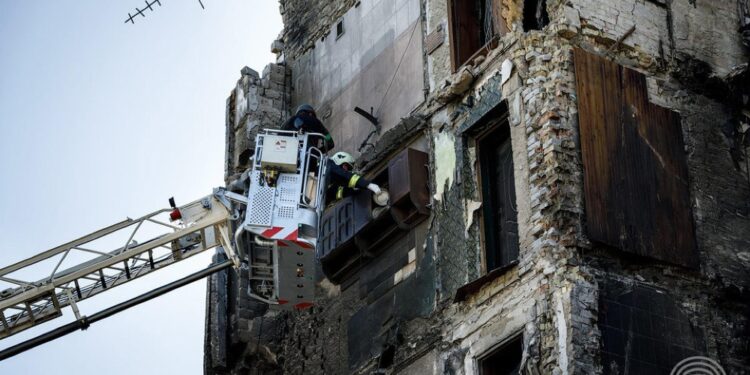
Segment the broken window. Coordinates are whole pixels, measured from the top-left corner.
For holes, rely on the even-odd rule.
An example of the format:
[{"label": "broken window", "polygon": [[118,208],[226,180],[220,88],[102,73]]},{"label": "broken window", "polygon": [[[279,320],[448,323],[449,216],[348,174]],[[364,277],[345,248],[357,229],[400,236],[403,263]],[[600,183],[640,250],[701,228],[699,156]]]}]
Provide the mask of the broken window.
[{"label": "broken window", "polygon": [[243,171],[249,168],[250,160],[250,159],[254,154],[254,150],[252,149],[245,149],[244,151],[240,153],[239,158],[238,156],[237,167],[238,171]]},{"label": "broken window", "polygon": [[679,361],[692,356],[705,355],[705,342],[703,333],[699,327],[692,324],[690,318],[680,310],[680,305],[671,298],[668,292],[643,285],[611,279],[601,280],[598,323],[601,334],[602,349],[601,354],[604,374],[667,374]]},{"label": "broken window", "polygon": [[576,49],[574,55],[578,102],[580,138],[584,172],[585,209],[589,239],[625,251],[691,267],[697,266],[698,261],[691,207],[685,151],[683,144],[680,118],[677,113],[650,103],[644,75],[598,56]]},{"label": "broken window", "polygon": [[546,8],[546,0],[524,0],[523,17],[523,27],[524,31],[536,30],[540,30],[549,23],[549,17]]},{"label": "broken window", "polygon": [[452,48],[451,55],[454,70],[466,63],[486,45],[491,42],[495,36],[506,32],[507,28],[504,20],[501,15],[502,0],[449,0],[448,5],[450,16],[449,21]]},{"label": "broken window", "polygon": [[513,161],[510,134],[507,117],[489,120],[487,131],[477,137],[482,201],[482,220],[485,255],[484,259],[487,272],[506,265],[517,259],[519,251],[517,215]]},{"label": "broken window", "polygon": [[480,375],[516,375],[520,373],[520,367],[523,350],[523,343],[522,336],[519,336],[504,344],[489,354],[479,359],[479,363]]}]

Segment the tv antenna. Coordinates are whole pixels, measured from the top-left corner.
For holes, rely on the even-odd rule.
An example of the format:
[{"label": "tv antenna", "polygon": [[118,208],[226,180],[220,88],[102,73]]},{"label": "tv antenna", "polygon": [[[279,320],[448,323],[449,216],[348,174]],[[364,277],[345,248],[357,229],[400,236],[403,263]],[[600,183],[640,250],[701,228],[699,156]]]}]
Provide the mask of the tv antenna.
[{"label": "tv antenna", "polygon": [[[134,14],[128,13],[128,17],[125,21],[125,23],[131,22],[129,23],[134,24],[134,20],[138,15],[145,17],[144,11],[148,10],[153,11],[154,10],[153,5],[162,6],[160,0],[152,0],[154,1],[145,0],[146,6],[142,9],[135,7],[136,12]],[[200,4],[201,8],[205,10],[205,7],[202,0],[198,0],[199,4]]]}]

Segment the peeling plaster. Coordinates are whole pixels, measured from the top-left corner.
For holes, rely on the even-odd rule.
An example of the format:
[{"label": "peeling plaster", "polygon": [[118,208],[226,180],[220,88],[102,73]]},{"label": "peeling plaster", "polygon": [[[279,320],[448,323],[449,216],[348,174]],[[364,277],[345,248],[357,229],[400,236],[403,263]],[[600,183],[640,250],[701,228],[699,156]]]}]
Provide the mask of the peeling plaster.
[{"label": "peeling plaster", "polygon": [[474,212],[483,206],[481,201],[468,200],[470,201],[466,201],[465,208],[465,212],[467,216],[465,226],[465,238],[469,238],[469,231],[473,223],[474,216]]},{"label": "peeling plaster", "polygon": [[[467,150],[468,155],[469,159],[467,160],[475,161],[477,160],[476,147],[474,146],[470,146]],[[471,170],[472,176],[478,176],[478,172],[476,167],[477,167],[475,162],[469,163],[469,165]],[[475,198],[479,198],[478,193],[478,192],[474,194]]]},{"label": "peeling plaster", "polygon": [[567,323],[565,320],[565,315],[562,297],[558,293],[557,298],[557,302],[555,311],[558,334],[558,344],[559,358],[558,360],[562,375],[568,375],[568,354],[567,339]]},{"label": "peeling plaster", "polygon": [[510,77],[512,73],[513,67],[513,63],[509,60],[507,59],[503,61],[501,68],[502,79],[501,82],[501,87],[507,82]]},{"label": "peeling plaster", "polygon": [[433,198],[438,201],[442,200],[445,189],[446,181],[449,189],[453,186],[456,164],[455,139],[453,135],[447,132],[440,132],[435,138],[435,165],[436,187],[436,192]]}]

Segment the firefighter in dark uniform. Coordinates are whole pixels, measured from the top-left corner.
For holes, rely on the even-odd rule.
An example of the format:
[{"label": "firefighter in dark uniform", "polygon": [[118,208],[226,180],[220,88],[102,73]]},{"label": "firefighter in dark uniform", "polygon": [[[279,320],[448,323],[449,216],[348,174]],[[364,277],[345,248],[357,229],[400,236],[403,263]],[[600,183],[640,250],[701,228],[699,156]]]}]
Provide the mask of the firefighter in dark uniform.
[{"label": "firefighter in dark uniform", "polygon": [[298,131],[305,133],[319,133],[323,135],[322,137],[316,140],[318,144],[313,144],[325,153],[334,148],[334,143],[330,133],[317,117],[314,108],[308,104],[302,104],[297,109],[296,114],[287,120],[282,126],[281,130]]},{"label": "firefighter in dark uniform", "polygon": [[376,195],[381,193],[380,187],[358,174],[352,172],[355,160],[351,155],[345,152],[338,152],[328,159],[327,171],[327,180],[330,189],[335,189],[335,200],[339,200],[346,196],[351,194],[355,189],[367,189],[371,191]]}]

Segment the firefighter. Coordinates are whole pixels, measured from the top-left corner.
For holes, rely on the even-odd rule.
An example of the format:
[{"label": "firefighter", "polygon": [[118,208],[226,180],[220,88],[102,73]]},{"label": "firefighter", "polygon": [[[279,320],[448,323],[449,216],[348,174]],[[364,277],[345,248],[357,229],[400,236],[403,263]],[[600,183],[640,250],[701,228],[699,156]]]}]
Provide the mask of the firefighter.
[{"label": "firefighter", "polygon": [[314,108],[308,104],[302,104],[297,109],[296,114],[287,120],[282,126],[282,130],[299,131],[305,133],[319,133],[324,135],[317,146],[325,153],[334,148],[334,143],[329,131],[325,127],[317,117]]},{"label": "firefighter", "polygon": [[335,200],[338,200],[351,193],[352,190],[359,189],[367,189],[377,195],[381,193],[380,187],[358,174],[352,172],[355,160],[351,155],[345,152],[338,152],[328,159],[327,172],[329,188],[336,188]]}]

